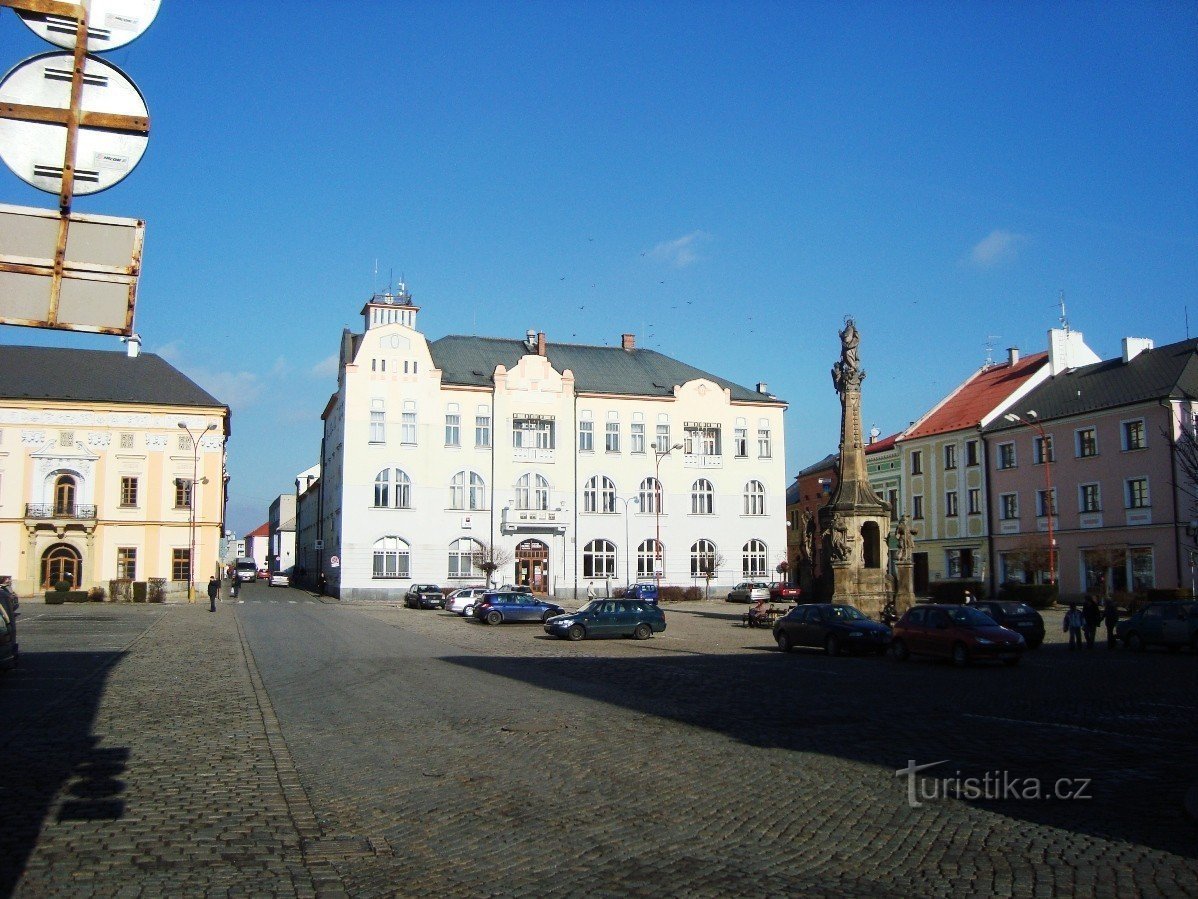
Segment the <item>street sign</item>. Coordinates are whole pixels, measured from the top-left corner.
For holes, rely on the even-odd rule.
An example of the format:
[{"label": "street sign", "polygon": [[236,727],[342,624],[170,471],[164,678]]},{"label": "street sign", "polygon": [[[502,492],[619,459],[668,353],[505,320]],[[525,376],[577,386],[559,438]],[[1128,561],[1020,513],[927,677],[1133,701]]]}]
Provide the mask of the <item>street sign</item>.
[{"label": "street sign", "polygon": [[340,565],[340,561],[339,556],[333,555],[330,559],[330,568],[338,568]]},{"label": "street sign", "polygon": [[[151,25],[158,12],[161,0],[92,0],[87,6],[87,52],[103,52],[124,46],[140,36]],[[73,49],[76,41],[76,22],[74,17],[27,9],[16,9],[17,13],[29,28],[48,42],[67,49]]]},{"label": "street sign", "polygon": [[[62,189],[64,160],[67,154],[68,122],[71,113],[72,53],[50,52],[22,61],[0,81],[0,157],[18,177],[33,187],[58,195]],[[140,161],[148,144],[149,113],[138,87],[116,67],[98,57],[85,58],[75,151],[74,194],[81,195],[100,192],[122,181]],[[114,130],[117,122],[130,126],[128,130]],[[11,117],[14,113],[28,115],[24,118]]]}]

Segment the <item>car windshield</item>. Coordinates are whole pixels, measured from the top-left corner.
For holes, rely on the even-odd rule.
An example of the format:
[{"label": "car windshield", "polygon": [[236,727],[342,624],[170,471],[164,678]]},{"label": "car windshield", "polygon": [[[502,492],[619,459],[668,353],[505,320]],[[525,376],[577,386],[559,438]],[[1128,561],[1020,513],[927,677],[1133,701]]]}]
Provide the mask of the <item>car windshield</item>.
[{"label": "car windshield", "polygon": [[595,613],[601,611],[602,609],[603,602],[599,600],[593,600],[588,602],[583,606],[578,609],[578,613],[588,612]]},{"label": "car windshield", "polygon": [[846,620],[850,621],[857,620],[864,620],[868,617],[852,606],[836,605],[830,608],[831,617],[835,620]]},{"label": "car windshield", "polygon": [[1015,602],[1004,602],[999,605],[1002,612],[1008,615],[1028,615],[1034,612],[1027,604]]},{"label": "car windshield", "polygon": [[946,610],[951,620],[956,624],[974,627],[993,627],[996,623],[990,616],[978,610],[966,607],[959,607]]}]

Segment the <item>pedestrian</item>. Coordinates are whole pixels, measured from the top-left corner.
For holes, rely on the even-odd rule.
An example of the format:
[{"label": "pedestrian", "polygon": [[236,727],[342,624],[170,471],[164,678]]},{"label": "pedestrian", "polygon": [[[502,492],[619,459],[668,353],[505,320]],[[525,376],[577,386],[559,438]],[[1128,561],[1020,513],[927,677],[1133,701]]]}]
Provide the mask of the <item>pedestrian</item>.
[{"label": "pedestrian", "polygon": [[1103,618],[1102,611],[1095,596],[1091,595],[1086,596],[1082,609],[1084,624],[1084,632],[1087,648],[1093,650],[1097,629]]},{"label": "pedestrian", "polygon": [[973,596],[970,590],[966,589],[963,594],[963,604],[968,605],[972,605],[974,601]]},{"label": "pedestrian", "polygon": [[1084,618],[1076,603],[1070,603],[1069,608],[1064,617],[1063,630],[1069,634],[1069,647],[1071,651],[1079,648],[1082,644],[1082,630],[1084,623]]},{"label": "pedestrian", "polygon": [[220,588],[220,580],[213,574],[208,584],[207,590],[210,600],[210,612],[216,612],[216,601]]},{"label": "pedestrian", "polygon": [[588,582],[587,595],[588,601],[593,601],[596,597],[593,582]]},{"label": "pedestrian", "polygon": [[240,577],[234,572],[230,585],[230,594],[231,598],[236,599],[238,595],[240,587]]},{"label": "pedestrian", "polygon": [[1107,636],[1107,645],[1108,649],[1115,649],[1117,645],[1115,630],[1119,617],[1119,609],[1112,597],[1106,597],[1103,613],[1103,619]]}]

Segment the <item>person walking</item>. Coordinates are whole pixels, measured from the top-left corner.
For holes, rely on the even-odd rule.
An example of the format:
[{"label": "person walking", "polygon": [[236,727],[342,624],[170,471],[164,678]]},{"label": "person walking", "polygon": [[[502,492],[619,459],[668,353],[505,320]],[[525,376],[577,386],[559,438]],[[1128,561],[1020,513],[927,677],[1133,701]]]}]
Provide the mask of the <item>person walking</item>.
[{"label": "person walking", "polygon": [[231,581],[229,590],[231,599],[235,599],[238,597],[240,586],[240,579],[236,572],[234,572]]},{"label": "person walking", "polygon": [[1106,597],[1103,613],[1103,621],[1105,626],[1107,638],[1107,649],[1115,649],[1117,645],[1115,630],[1119,617],[1119,609],[1112,597]]},{"label": "person walking", "polygon": [[1084,634],[1087,648],[1092,650],[1094,647],[1097,629],[1103,618],[1101,609],[1096,598],[1092,595],[1087,595],[1082,607]]},{"label": "person walking", "polygon": [[208,583],[207,590],[210,601],[210,612],[216,612],[216,601],[220,588],[220,581],[214,574]]},{"label": "person walking", "polygon": [[1063,624],[1063,630],[1069,634],[1069,647],[1070,651],[1080,648],[1082,644],[1082,631],[1085,621],[1083,616],[1076,603],[1070,603],[1069,608],[1064,617]]},{"label": "person walking", "polygon": [[593,601],[596,597],[593,582],[588,583],[587,594],[588,601]]}]

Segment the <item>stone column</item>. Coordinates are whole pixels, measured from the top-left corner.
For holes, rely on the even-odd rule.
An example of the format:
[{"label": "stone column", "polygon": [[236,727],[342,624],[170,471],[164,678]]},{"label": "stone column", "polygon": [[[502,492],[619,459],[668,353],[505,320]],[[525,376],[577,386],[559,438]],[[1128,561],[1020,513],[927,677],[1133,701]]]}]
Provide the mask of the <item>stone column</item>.
[{"label": "stone column", "polygon": [[913,590],[913,562],[909,560],[895,562],[896,576],[895,609],[897,614],[901,615],[915,603],[915,596]]}]

